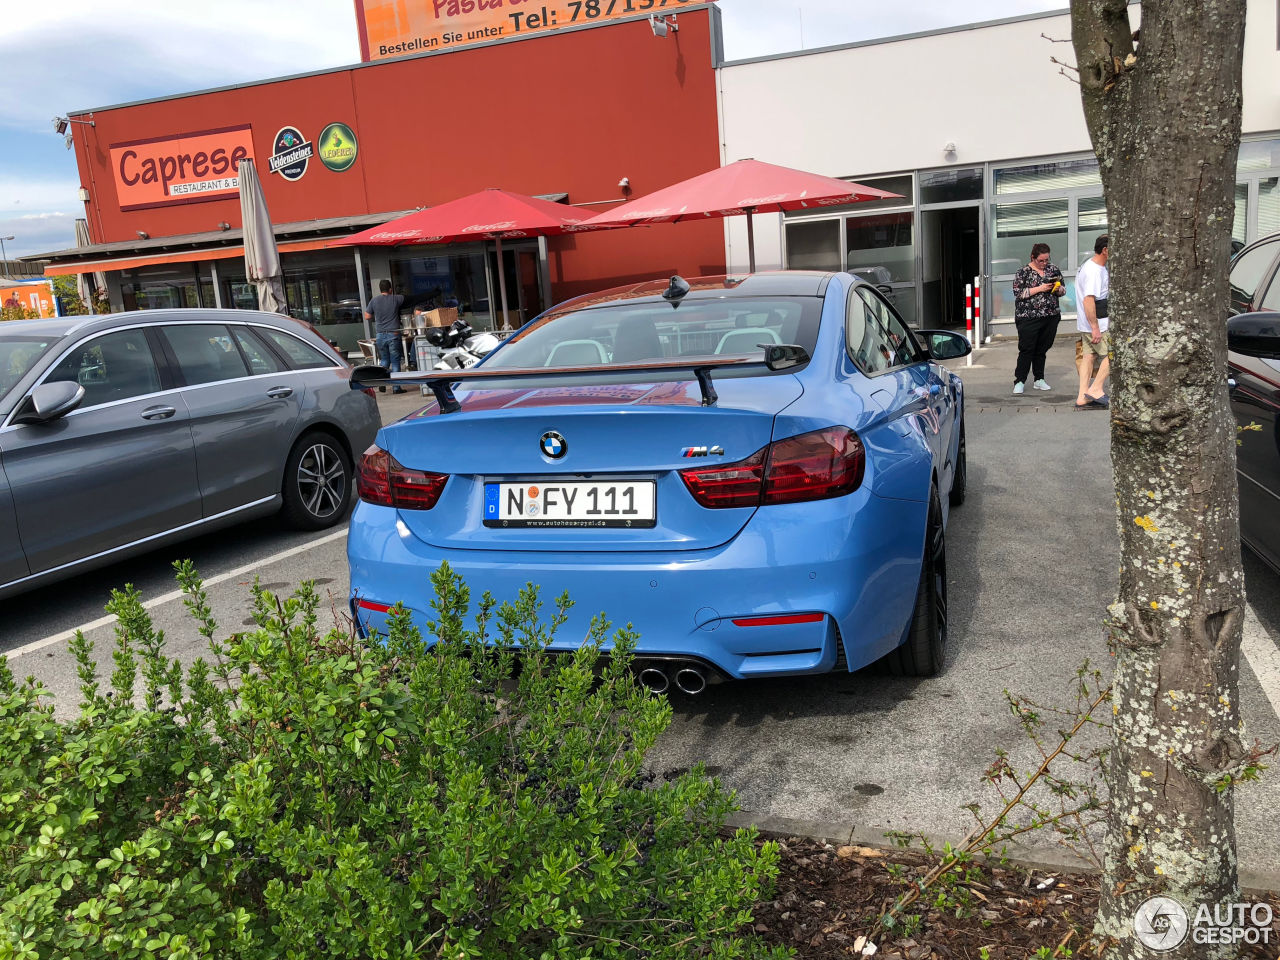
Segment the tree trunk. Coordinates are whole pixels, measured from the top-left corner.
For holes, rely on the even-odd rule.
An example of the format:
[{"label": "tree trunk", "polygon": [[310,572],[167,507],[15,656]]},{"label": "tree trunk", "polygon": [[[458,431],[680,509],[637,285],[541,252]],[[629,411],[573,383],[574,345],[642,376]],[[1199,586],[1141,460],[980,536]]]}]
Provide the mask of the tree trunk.
[{"label": "tree trunk", "polygon": [[[1116,660],[1108,832],[1098,933],[1113,938],[1108,957],[1151,958],[1135,931],[1135,916],[1145,900],[1171,896],[1193,920],[1199,905],[1239,901],[1232,783],[1251,761],[1242,745],[1237,699],[1239,653],[1244,605],[1235,468],[1236,429],[1229,408],[1226,361],[1227,280],[1241,114],[1241,75],[1245,6],[1243,0],[1147,0],[1142,5],[1140,42],[1134,41],[1124,0],[1072,0],[1073,36],[1087,124],[1100,165],[1110,228],[1112,391],[1111,447],[1122,554],[1118,593],[1106,623]],[[1195,943],[1190,935],[1169,957],[1232,957],[1233,950]]]}]

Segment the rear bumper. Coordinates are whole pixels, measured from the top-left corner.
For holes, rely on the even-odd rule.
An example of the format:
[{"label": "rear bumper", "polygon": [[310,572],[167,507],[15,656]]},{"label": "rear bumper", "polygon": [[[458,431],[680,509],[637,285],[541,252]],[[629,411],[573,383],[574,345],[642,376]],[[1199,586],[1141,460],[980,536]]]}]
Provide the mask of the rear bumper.
[{"label": "rear bumper", "polygon": [[[428,545],[398,522],[395,509],[360,503],[353,514],[348,545],[354,614],[363,632],[385,632],[386,613],[357,604],[358,599],[380,606],[401,602],[411,609],[415,624],[425,631],[432,597],[429,574],[445,561],[465,580],[474,599],[488,589],[499,602],[513,599],[528,582],[540,585],[544,614],[560,594],[567,591],[575,604],[552,647],[571,650],[585,639],[593,615],[604,612],[616,627],[630,623],[639,634],[636,657],[701,659],[729,678],[814,674],[830,671],[837,663],[841,639],[849,671],[874,661],[897,645],[904,635],[918,581],[924,517],[922,504],[878,498],[865,489],[831,501],[762,508],[732,541],[712,549],[585,553],[443,549]],[[798,623],[789,618],[802,614],[817,614]]]}]

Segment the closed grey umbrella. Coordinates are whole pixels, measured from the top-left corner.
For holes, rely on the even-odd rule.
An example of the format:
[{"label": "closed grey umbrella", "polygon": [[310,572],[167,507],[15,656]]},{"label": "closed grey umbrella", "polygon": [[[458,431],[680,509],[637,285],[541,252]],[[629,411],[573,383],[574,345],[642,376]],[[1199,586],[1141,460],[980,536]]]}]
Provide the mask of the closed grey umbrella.
[{"label": "closed grey umbrella", "polygon": [[254,285],[261,310],[288,315],[288,309],[284,291],[280,260],[263,192],[252,159],[240,160],[238,168],[245,258],[248,281]]},{"label": "closed grey umbrella", "polygon": [[[105,274],[101,272],[93,272],[93,284],[90,283],[88,274],[77,274],[77,293],[88,311],[92,314],[94,307],[94,292],[105,293],[107,288]],[[76,218],[75,223],[75,246],[81,248],[92,246],[86,218]]]}]

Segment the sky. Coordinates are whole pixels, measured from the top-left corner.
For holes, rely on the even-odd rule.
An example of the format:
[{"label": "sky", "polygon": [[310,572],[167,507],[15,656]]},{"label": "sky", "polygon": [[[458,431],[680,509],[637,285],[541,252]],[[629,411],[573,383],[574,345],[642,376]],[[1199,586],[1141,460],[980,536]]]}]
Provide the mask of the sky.
[{"label": "sky", "polygon": [[[0,17],[0,235],[9,258],[74,246],[74,219],[85,214],[77,196],[79,181],[74,158],[52,126],[52,118],[74,111],[357,63],[359,56],[354,0],[226,0],[200,5],[164,0],[50,0],[27,6],[24,18]],[[962,3],[926,0],[721,0],[726,59],[736,60],[1065,8],[1068,0],[968,0]]]}]

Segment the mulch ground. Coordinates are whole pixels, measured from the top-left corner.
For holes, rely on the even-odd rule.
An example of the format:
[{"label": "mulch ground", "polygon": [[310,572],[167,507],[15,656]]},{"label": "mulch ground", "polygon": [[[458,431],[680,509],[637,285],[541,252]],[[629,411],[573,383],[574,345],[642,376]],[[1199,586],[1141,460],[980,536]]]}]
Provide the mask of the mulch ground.
[{"label": "mulch ground", "polygon": [[[904,912],[903,925],[894,932],[873,935],[878,960],[981,960],[985,946],[989,960],[1021,960],[1032,957],[1093,957],[1089,939],[1099,898],[1098,878],[1083,874],[1031,871],[1015,866],[974,865],[966,881],[936,885]],[[910,851],[884,851],[863,847],[838,847],[806,839],[781,839],[782,860],[773,900],[757,905],[755,931],[769,942],[792,947],[798,957],[815,960],[859,956],[876,919],[937,862]],[[1280,941],[1280,896],[1269,900],[1277,919],[1273,921],[1270,947],[1245,948],[1240,956],[1275,959]]]}]

